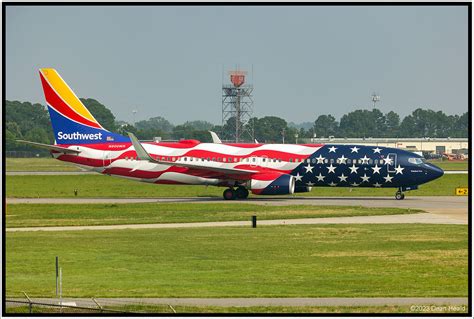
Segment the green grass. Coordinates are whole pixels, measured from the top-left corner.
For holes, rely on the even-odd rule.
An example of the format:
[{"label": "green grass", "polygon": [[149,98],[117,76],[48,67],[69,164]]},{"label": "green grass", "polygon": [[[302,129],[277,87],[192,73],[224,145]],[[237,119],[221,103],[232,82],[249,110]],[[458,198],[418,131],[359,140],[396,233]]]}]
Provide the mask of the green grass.
[{"label": "green grass", "polygon": [[429,160],[427,161],[439,167],[444,170],[452,170],[450,171],[460,170],[467,171],[468,169],[468,162],[467,160],[463,161],[458,161],[438,160]]},{"label": "green grass", "polygon": [[[180,306],[176,305],[172,307],[178,314],[187,313],[211,313],[215,314],[224,313],[265,313],[269,314],[276,313],[353,313],[403,313],[407,314],[420,313],[428,314],[433,313],[466,313],[468,310],[468,305],[460,305],[450,310],[450,305],[442,305],[436,306],[432,309],[430,304],[426,312],[413,311],[410,305],[404,305],[398,306],[394,305],[380,306],[289,306],[291,307],[275,306],[229,307],[207,306]],[[129,313],[163,313],[174,314],[173,310],[167,305],[160,305],[139,304],[135,305],[115,306],[104,307],[104,313],[108,313],[107,309]],[[62,310],[58,307],[33,306],[32,313],[40,313],[44,314],[53,313],[99,313],[98,309],[84,310],[65,307]],[[6,313],[11,314],[24,314],[29,313],[29,306],[20,306],[16,307],[7,308]]]},{"label": "green grass", "polygon": [[71,164],[51,158],[6,158],[5,165],[6,163],[6,171],[41,171],[39,172],[48,171],[81,171],[81,169]]},{"label": "green grass", "polygon": [[55,256],[59,256],[63,274],[63,297],[336,297],[451,296],[462,297],[468,294],[468,225],[387,224],[383,225],[319,225],[269,226],[256,228],[240,227],[179,229],[53,232],[22,232],[6,234],[6,294],[10,297],[20,297],[23,290],[31,297],[52,297],[55,293]]},{"label": "green grass", "polygon": [[56,226],[101,225],[167,223],[225,221],[250,220],[252,215],[256,215],[259,220],[322,217],[362,216],[404,214],[421,212],[421,210],[392,208],[373,208],[301,205],[295,206],[272,206],[252,204],[217,204],[161,203],[148,203],[144,204],[72,204],[68,205],[60,204],[19,204],[7,205],[6,214],[6,227]]},{"label": "green grass", "polygon": [[[190,197],[217,197],[221,198],[224,188],[211,186],[160,185],[144,183],[115,177],[98,175],[93,175],[57,176],[6,176],[6,197],[18,197],[29,198],[74,197],[74,189],[78,190],[78,197],[96,198],[101,197],[127,198]],[[468,187],[468,174],[455,174],[453,175],[446,175],[436,180],[420,186],[419,190],[408,192],[409,196],[447,196],[454,195],[455,187]],[[395,189],[353,188],[315,187],[308,193],[299,193],[295,196],[394,196]]]}]

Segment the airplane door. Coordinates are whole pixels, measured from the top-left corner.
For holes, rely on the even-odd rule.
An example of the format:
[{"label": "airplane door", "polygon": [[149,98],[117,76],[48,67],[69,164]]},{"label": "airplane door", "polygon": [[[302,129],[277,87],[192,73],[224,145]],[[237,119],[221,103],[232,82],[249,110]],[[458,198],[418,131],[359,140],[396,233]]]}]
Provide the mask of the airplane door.
[{"label": "airplane door", "polygon": [[105,151],[103,157],[103,166],[105,167],[110,165],[112,160],[111,152],[107,151]]},{"label": "airplane door", "polygon": [[386,156],[388,157],[385,159],[387,167],[387,171],[390,173],[394,173],[396,172],[395,169],[397,162],[397,154],[395,153],[390,153]]}]

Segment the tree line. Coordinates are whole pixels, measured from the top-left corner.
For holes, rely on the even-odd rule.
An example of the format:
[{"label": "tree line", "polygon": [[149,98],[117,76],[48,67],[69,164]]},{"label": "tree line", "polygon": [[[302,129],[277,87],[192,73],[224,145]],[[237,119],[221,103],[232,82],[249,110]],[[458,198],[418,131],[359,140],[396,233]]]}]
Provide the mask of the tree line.
[{"label": "tree line", "polygon": [[[435,111],[428,109],[417,108],[411,114],[406,116],[401,120],[399,115],[392,111],[385,114],[378,109],[360,109],[344,114],[338,122],[335,117],[329,114],[318,116],[311,127],[306,129],[292,126],[284,119],[274,116],[255,117],[245,124],[250,135],[244,136],[245,140],[253,142],[253,138],[260,142],[269,143],[276,142],[295,143],[297,139],[317,137],[370,137],[377,138],[434,137],[438,138],[455,137],[468,137],[468,112],[461,115],[447,115],[441,111]],[[235,118],[231,118],[223,125],[215,125],[206,121],[188,121],[182,124],[174,125],[164,118],[159,116],[137,122],[133,124],[121,121],[117,121],[113,113],[105,106],[96,100],[80,98],[84,104],[104,128],[124,135],[128,132],[133,132],[140,140],[152,140],[158,136],[165,140],[196,139],[202,142],[210,142],[211,138],[208,130],[213,130],[224,140],[232,140],[235,129]],[[6,100],[5,137],[7,151],[32,151],[31,147],[15,142],[15,140],[20,139],[49,144],[54,143],[54,138],[47,108],[40,104]],[[37,153],[45,153],[40,151],[33,150]]]}]

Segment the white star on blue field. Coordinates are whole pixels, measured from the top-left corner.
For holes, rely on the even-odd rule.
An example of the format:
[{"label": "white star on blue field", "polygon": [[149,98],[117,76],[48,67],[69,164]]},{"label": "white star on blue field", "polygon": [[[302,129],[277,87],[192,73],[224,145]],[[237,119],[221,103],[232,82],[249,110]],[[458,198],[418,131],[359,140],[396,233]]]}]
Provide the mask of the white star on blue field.
[{"label": "white star on blue field", "polygon": [[376,147],[352,146],[348,145],[328,146],[327,145],[322,147],[292,171],[298,186],[337,186],[360,187],[398,187],[400,177],[402,177],[404,168],[399,165],[395,165],[396,161],[396,154],[390,149]]}]

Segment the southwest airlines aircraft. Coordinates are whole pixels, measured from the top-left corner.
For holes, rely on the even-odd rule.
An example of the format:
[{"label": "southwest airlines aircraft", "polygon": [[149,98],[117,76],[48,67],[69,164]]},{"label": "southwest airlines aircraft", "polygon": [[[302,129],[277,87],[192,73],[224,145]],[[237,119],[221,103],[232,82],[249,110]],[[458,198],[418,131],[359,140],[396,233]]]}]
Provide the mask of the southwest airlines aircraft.
[{"label": "southwest airlines aircraft", "polygon": [[201,143],[196,140],[182,140],[178,142],[141,142],[130,132],[127,137],[109,131],[103,128],[54,69],[40,69],[40,76],[56,140],[54,145],[22,141],[28,144],[49,149],[53,157],[59,160],[75,164],[83,168],[103,174],[127,178],[143,182],[161,184],[210,185],[225,187],[223,194],[224,199],[228,200],[248,198],[249,192],[259,195],[282,195],[300,192],[309,192],[313,186],[396,188],[395,199],[404,199],[404,191],[417,189],[419,185],[441,177],[444,171],[425,161],[422,157],[407,151],[393,148],[353,145],[301,144],[235,144],[219,143],[218,137],[213,133],[213,138],[218,143]]}]

